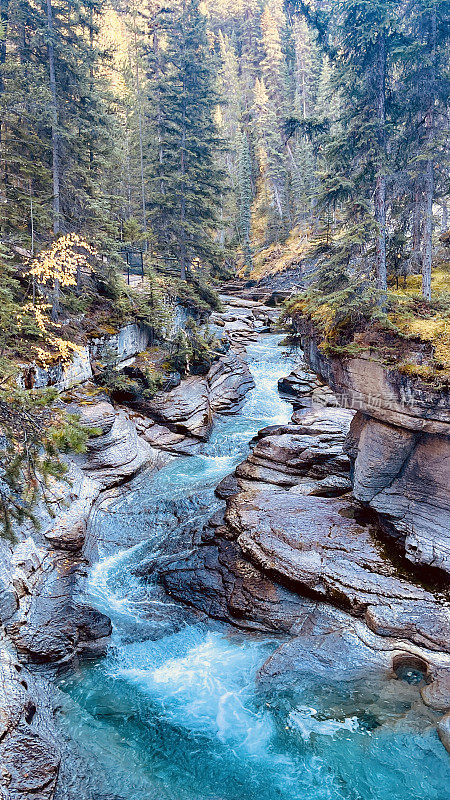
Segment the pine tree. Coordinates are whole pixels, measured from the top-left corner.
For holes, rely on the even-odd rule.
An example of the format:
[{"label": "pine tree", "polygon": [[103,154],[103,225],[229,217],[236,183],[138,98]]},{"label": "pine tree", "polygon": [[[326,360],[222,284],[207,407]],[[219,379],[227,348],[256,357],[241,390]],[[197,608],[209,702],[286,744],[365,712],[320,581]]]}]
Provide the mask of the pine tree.
[{"label": "pine tree", "polygon": [[[447,114],[448,94],[445,71],[448,60],[448,16],[445,2],[411,0],[406,4],[407,18],[404,43],[399,55],[404,71],[400,103],[404,117],[407,121],[407,136],[402,138],[402,152],[409,158],[406,167],[411,178],[412,192],[415,201],[413,211],[413,249],[416,264],[421,261],[422,273],[422,294],[425,299],[431,300],[431,278],[433,242],[433,203],[441,188],[444,194],[448,191],[446,137],[445,131]],[[436,169],[440,161],[441,167]]]},{"label": "pine tree", "polygon": [[252,267],[252,252],[250,236],[251,228],[251,214],[252,192],[251,167],[251,157],[247,132],[243,131],[240,136],[239,147],[239,236],[247,274],[249,274]]},{"label": "pine tree", "polygon": [[165,13],[165,26],[164,77],[154,81],[153,92],[159,95],[159,119],[155,121],[159,139],[153,143],[152,166],[154,188],[149,202],[154,251],[158,260],[169,266],[178,263],[182,280],[192,271],[193,262],[199,259],[204,266],[212,268],[218,265],[219,253],[213,234],[219,207],[223,176],[215,163],[215,154],[221,146],[211,114],[217,102],[210,66],[204,16],[200,12],[197,0],[180,0],[172,5],[169,13]]},{"label": "pine tree", "polygon": [[47,241],[60,230],[108,230],[113,198],[104,191],[105,172],[109,167],[113,150],[112,120],[108,106],[110,98],[97,71],[105,58],[98,45],[98,18],[102,8],[101,0],[50,0],[38,5],[24,0],[20,3],[8,3],[5,44],[1,50],[3,60],[0,96],[0,142],[2,169],[0,177],[0,191],[6,211],[0,222],[2,234],[33,248]]}]

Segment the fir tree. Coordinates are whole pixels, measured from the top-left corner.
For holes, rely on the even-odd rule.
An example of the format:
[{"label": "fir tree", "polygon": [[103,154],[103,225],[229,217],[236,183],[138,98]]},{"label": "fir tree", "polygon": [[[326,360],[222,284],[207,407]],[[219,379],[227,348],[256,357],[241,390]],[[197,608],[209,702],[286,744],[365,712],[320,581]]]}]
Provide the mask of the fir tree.
[{"label": "fir tree", "polygon": [[165,28],[164,77],[154,82],[153,89],[159,96],[158,140],[154,142],[152,158],[153,190],[149,204],[153,239],[153,248],[159,261],[167,265],[178,264],[182,279],[186,279],[196,259],[210,269],[218,265],[219,253],[213,234],[220,202],[220,194],[223,178],[215,163],[215,155],[221,146],[212,116],[216,101],[209,59],[205,20],[200,11],[197,0],[181,0],[172,4],[170,12],[165,14]]},{"label": "fir tree", "polygon": [[239,144],[239,234],[247,275],[252,267],[252,251],[250,238],[251,222],[252,187],[251,176],[251,159],[248,136],[245,131],[241,133]]}]

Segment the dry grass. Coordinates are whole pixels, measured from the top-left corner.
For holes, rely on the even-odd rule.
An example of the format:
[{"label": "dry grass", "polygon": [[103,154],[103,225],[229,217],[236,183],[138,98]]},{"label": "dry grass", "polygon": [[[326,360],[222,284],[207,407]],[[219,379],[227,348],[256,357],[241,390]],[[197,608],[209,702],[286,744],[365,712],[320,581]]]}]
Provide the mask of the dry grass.
[{"label": "dry grass", "polygon": [[292,230],[287,238],[284,242],[276,242],[256,252],[253,259],[253,268],[250,277],[254,280],[258,280],[264,277],[277,274],[298,265],[307,256],[310,245],[310,230],[297,227]]},{"label": "dry grass", "polygon": [[433,345],[435,363],[442,369],[450,372],[450,272],[446,269],[435,269],[432,275],[432,304],[425,303],[421,297],[421,275],[415,275],[409,276],[406,281],[406,285],[390,293],[395,302],[396,308],[389,316],[390,320],[402,335],[416,337],[425,342],[429,342]]}]

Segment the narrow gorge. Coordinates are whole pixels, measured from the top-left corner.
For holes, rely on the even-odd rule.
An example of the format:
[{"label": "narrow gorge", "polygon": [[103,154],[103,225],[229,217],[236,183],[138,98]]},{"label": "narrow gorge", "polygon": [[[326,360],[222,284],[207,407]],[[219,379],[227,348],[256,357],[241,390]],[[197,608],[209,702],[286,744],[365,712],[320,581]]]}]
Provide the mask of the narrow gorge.
[{"label": "narrow gorge", "polygon": [[[225,312],[215,312],[214,323],[231,344],[205,377],[190,377],[139,410],[116,406],[83,383],[72,388],[69,402],[78,404],[83,424],[96,431],[85,455],[71,460],[71,485],[53,499],[59,510],[55,523],[43,515],[41,532],[26,531],[14,548],[2,543],[2,785],[5,798],[76,799],[271,797],[355,798],[419,797],[419,787],[426,784],[426,797],[440,799],[450,771],[450,664],[445,535],[449,511],[430,487],[444,485],[445,457],[422,497],[423,475],[417,484],[408,478],[408,461],[424,446],[448,448],[443,401],[420,413],[420,403],[405,404],[405,394],[387,395],[385,383],[357,385],[352,361],[345,382],[336,364],[319,363],[312,343],[303,340],[303,352],[283,347],[280,334],[267,332],[279,313],[254,301],[224,296]],[[432,506],[416,517],[419,527],[413,532],[403,508],[395,504],[398,480],[405,482],[401,497]],[[391,507],[379,501],[388,486],[395,500]]]},{"label": "narrow gorge", "polygon": [[0,0],[0,800],[450,800],[450,343],[449,110],[450,0]]}]

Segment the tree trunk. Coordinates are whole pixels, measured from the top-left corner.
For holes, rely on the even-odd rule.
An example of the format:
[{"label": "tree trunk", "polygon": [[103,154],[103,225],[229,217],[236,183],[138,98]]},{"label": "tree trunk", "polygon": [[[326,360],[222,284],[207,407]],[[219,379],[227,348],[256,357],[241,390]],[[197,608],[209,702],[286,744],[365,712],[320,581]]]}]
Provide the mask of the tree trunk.
[{"label": "tree trunk", "polygon": [[431,301],[432,246],[433,221],[434,175],[433,149],[434,141],[434,113],[436,66],[436,45],[437,27],[436,10],[434,7],[431,18],[431,46],[430,91],[430,102],[426,120],[426,125],[428,132],[426,145],[427,149],[427,158],[425,174],[425,210],[422,273],[422,294],[425,300]]},{"label": "tree trunk", "polygon": [[144,171],[143,148],[143,134],[142,111],[142,106],[140,84],[139,64],[138,55],[137,36],[135,15],[134,17],[134,38],[135,60],[136,92],[137,96],[138,114],[139,140],[140,177],[141,183],[141,193],[142,215],[143,228],[145,240],[147,243],[147,230],[146,207],[146,201],[145,180]]},{"label": "tree trunk", "polygon": [[[9,0],[0,0],[0,28],[4,34],[0,39],[0,96],[4,89],[3,73],[6,60],[7,42],[8,11]],[[2,152],[5,145],[6,131],[6,125],[0,116],[0,163],[4,163],[4,182],[6,188],[7,178],[7,170],[6,151],[4,159],[2,156]],[[0,231],[2,230],[1,219],[0,220]]]},{"label": "tree trunk", "polygon": [[157,110],[156,118],[157,122],[158,159],[160,172],[159,177],[159,190],[161,195],[164,195],[165,190],[162,169],[164,157],[163,149],[162,126],[162,117],[161,92],[159,82],[161,78],[161,67],[159,49],[158,31],[155,28],[153,35],[153,48],[155,68],[155,77],[158,85],[156,102]]},{"label": "tree trunk", "polygon": [[[47,0],[47,22],[48,44],[49,70],[51,101],[52,127],[52,169],[53,191],[53,231],[56,237],[60,231],[60,186],[59,153],[58,110],[56,88],[53,27],[52,0]],[[52,300],[51,318],[54,322],[58,321],[60,306],[60,289],[59,280],[55,278]]]},{"label": "tree trunk", "polygon": [[56,236],[60,231],[60,202],[59,143],[58,120],[58,109],[56,87],[53,27],[52,0],[47,0],[47,21],[48,43],[49,72],[51,101],[52,131],[52,169],[53,191],[53,231]]},{"label": "tree trunk", "polygon": [[441,202],[442,211],[441,228],[441,232],[443,233],[447,232],[448,228],[448,207],[446,202],[445,200]]},{"label": "tree trunk", "polygon": [[0,29],[3,33],[0,37],[0,92],[4,91],[3,74],[3,69],[6,59],[7,33],[9,0],[0,0]]},{"label": "tree trunk", "polygon": [[181,161],[181,184],[180,188],[181,196],[180,221],[180,278],[185,281],[187,276],[187,265],[185,221],[186,215],[185,180],[184,182],[185,172],[185,154],[186,132],[185,106],[183,107],[182,126]]},{"label": "tree trunk", "polygon": [[433,208],[434,180],[434,174],[433,161],[428,159],[426,168],[425,179],[425,208],[424,239],[422,269],[422,294],[424,299],[431,301],[431,286],[432,256]]},{"label": "tree trunk", "polygon": [[416,178],[414,189],[413,227],[412,234],[412,251],[414,268],[418,268],[421,262],[421,255],[422,211],[422,194],[418,180]]},{"label": "tree trunk", "polygon": [[377,65],[377,110],[379,145],[379,154],[378,173],[376,181],[375,202],[375,216],[378,227],[376,243],[377,264],[376,269],[376,280],[377,288],[385,295],[387,288],[386,252],[386,186],[385,163],[385,94],[386,72],[386,48],[385,35],[384,31],[379,35]]},{"label": "tree trunk", "polygon": [[274,195],[278,212],[280,217],[280,220],[283,221],[283,211],[279,191],[275,183],[275,182],[272,183],[273,187]]},{"label": "tree trunk", "polygon": [[[187,276],[187,266],[186,235],[185,227],[186,215],[185,179],[186,171],[185,151],[186,143],[186,87],[184,77],[183,78],[182,94],[183,98],[182,125],[181,148],[181,160],[180,165],[181,179],[180,192],[181,196],[180,215],[180,278],[185,281]],[[185,39],[183,42],[183,61],[185,61]]]}]

